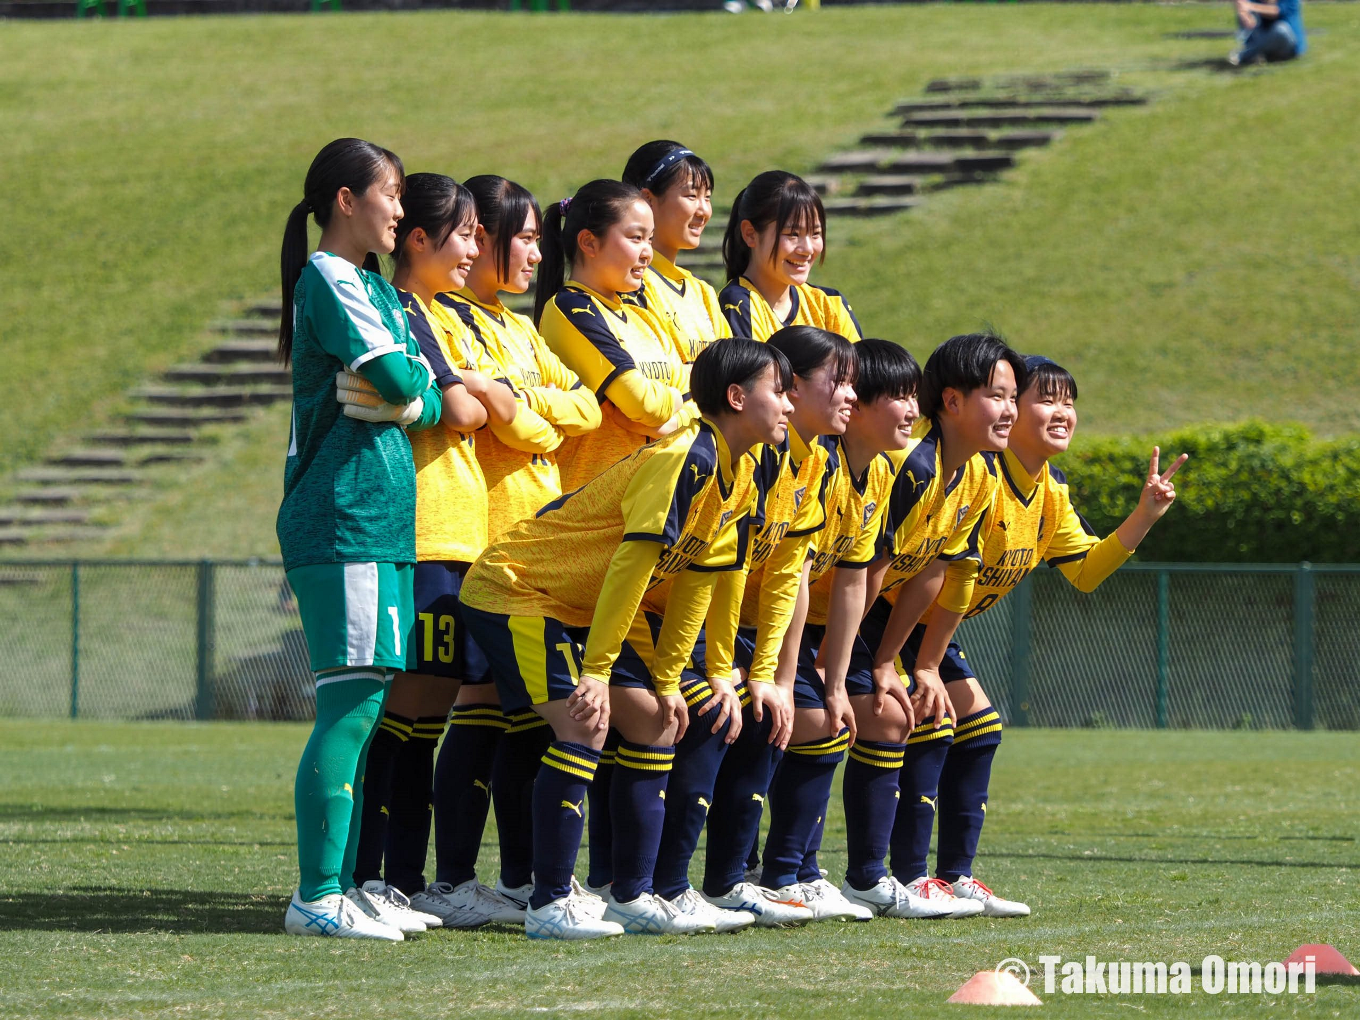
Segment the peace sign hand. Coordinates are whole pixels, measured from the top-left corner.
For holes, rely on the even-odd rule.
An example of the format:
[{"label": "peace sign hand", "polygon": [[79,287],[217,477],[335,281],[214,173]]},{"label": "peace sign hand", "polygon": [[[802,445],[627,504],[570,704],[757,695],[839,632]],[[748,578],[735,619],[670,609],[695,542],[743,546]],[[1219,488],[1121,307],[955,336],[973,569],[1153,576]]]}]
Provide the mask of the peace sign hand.
[{"label": "peace sign hand", "polygon": [[1159,474],[1160,447],[1154,447],[1149,466],[1147,479],[1140,495],[1138,510],[1144,515],[1154,521],[1164,515],[1176,498],[1175,488],[1171,479],[1189,458],[1187,454],[1181,454],[1164,474]]}]

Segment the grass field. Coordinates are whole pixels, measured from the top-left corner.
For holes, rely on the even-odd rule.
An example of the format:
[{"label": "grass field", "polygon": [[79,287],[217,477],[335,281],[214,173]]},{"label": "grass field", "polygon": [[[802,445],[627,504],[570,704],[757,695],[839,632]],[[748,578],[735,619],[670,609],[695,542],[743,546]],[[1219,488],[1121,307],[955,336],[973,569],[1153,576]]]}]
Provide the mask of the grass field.
[{"label": "grass field", "polygon": [[[875,923],[680,939],[625,938],[598,945],[531,945],[514,931],[435,932],[396,947],[289,939],[280,932],[283,907],[295,875],[290,783],[305,729],[297,726],[0,722],[0,950],[7,962],[0,1017],[376,1017],[525,1016],[556,1012],[613,1017],[746,1016],[944,1017],[970,1014],[943,1001],[968,976],[1011,956],[1036,964],[1041,954],[1119,960],[1281,960],[1301,942],[1327,941],[1360,958],[1357,828],[1360,747],[1349,734],[1008,731],[998,762],[978,874],[1001,892],[1024,896],[1036,911],[1030,919]],[[1353,1017],[1360,1011],[1360,986],[1354,980],[1322,984],[1313,996],[1045,996],[1045,1015],[1080,1017],[1168,1016],[1191,1007],[1195,1016]],[[844,867],[842,823],[832,814],[823,862],[835,875]],[[493,875],[495,845],[488,834],[482,877]]]},{"label": "grass field", "polygon": [[[0,25],[0,178],[28,183],[0,233],[7,374],[28,396],[0,407],[0,470],[33,460],[64,435],[78,436],[117,410],[128,387],[205,348],[204,325],[230,310],[230,300],[273,292],[281,225],[315,149],[335,134],[372,136],[400,152],[411,170],[507,173],[552,199],[592,176],[615,174],[637,141],[677,135],[714,162],[721,206],[753,172],[775,165],[804,170],[887,120],[886,110],[936,76],[1106,67],[1158,98],[1149,108],[1122,110],[1042,151],[1029,152],[1004,185],[940,194],[914,213],[872,222],[836,222],[820,280],[848,292],[867,328],[923,354],[942,338],[990,320],[1027,349],[1043,349],[1078,371],[1087,432],[1120,432],[1253,414],[1302,420],[1328,433],[1360,428],[1360,404],[1339,365],[1352,345],[1360,197],[1344,110],[1360,89],[1360,15],[1352,4],[1310,4],[1316,45],[1300,64],[1228,76],[1202,65],[1225,51],[1226,40],[1168,38],[1175,31],[1225,27],[1222,5],[945,5],[842,8],[784,18],[577,16],[536,18],[452,12]],[[100,551],[158,550],[224,555],[270,554],[285,416],[279,409],[264,423],[222,443],[206,470],[153,495]],[[656,53],[680,54],[657,76]]]}]

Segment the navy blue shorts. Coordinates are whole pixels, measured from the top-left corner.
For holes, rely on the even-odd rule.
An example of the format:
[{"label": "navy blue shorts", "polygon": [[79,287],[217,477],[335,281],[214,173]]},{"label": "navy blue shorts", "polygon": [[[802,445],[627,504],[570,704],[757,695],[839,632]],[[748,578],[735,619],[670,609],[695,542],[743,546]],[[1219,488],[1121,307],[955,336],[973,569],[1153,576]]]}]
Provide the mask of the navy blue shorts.
[{"label": "navy blue shorts", "polygon": [[[825,632],[824,626],[808,624],[803,628],[793,692],[795,708],[825,708],[825,689],[815,663]],[[846,691],[849,696],[873,694],[872,657],[868,646],[857,633],[853,640],[846,680]]]},{"label": "navy blue shorts", "polygon": [[[660,633],[663,620],[660,615],[645,611],[636,618],[611,670],[610,685],[655,690],[654,680],[650,667],[654,657],[655,643]],[[681,683],[707,680],[704,657],[705,640],[702,628],[693,650],[682,671]]]},{"label": "navy blue shorts", "polygon": [[511,616],[487,612],[463,605],[462,609],[469,629],[484,654],[500,697],[502,711],[507,714],[523,711],[550,701],[564,700],[574,692],[579,680],[588,628],[566,626],[554,618]]},{"label": "navy blue shorts", "polygon": [[[870,648],[876,649],[888,621],[892,607],[886,599],[878,598],[861,625],[860,634]],[[951,640],[940,666],[940,678],[946,683],[975,677],[959,645]],[[926,629],[925,624],[918,624],[912,631],[898,657],[899,674],[911,676],[914,670],[917,653]],[[913,677],[910,687],[914,693],[915,682]]]},{"label": "navy blue shorts", "polygon": [[413,581],[414,597],[414,624],[407,641],[407,671],[461,680],[466,684],[482,684],[491,682],[486,658],[467,628],[464,608],[457,599],[470,563],[460,561],[426,561],[415,564]]}]

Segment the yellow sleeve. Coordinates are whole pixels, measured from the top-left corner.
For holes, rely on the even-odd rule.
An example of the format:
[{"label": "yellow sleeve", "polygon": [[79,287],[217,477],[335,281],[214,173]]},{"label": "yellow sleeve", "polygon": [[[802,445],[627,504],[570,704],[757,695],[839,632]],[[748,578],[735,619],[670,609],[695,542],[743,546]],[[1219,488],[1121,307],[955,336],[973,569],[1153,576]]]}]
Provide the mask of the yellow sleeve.
[{"label": "yellow sleeve", "polygon": [[713,573],[715,580],[705,622],[705,667],[708,677],[731,680],[740,611],[748,574],[744,568]]},{"label": "yellow sleeve", "polygon": [[534,336],[532,340],[539,369],[545,385],[541,387],[531,387],[526,390],[526,400],[536,413],[549,421],[566,436],[577,436],[598,428],[602,421],[599,405],[594,395],[564,363],[546,345],[539,337]]},{"label": "yellow sleeve", "polygon": [[623,541],[610,560],[591,623],[583,660],[583,674],[607,683],[614,663],[636,615],[662,550],[661,543],[653,541]]},{"label": "yellow sleeve", "polygon": [[1072,585],[1084,593],[1090,593],[1127,561],[1133,552],[1124,548],[1114,532],[1101,541],[1072,505],[1065,479],[1054,471],[1052,475],[1062,501],[1061,516],[1048,545],[1043,552],[1044,559],[1052,566],[1058,568]]},{"label": "yellow sleeve", "polygon": [[558,448],[565,437],[552,424],[534,410],[526,398],[526,390],[516,390],[516,414],[511,422],[503,424],[492,422],[488,426],[494,435],[510,448],[526,453],[548,453]]},{"label": "yellow sleeve", "polygon": [[943,610],[954,613],[966,613],[971,603],[975,580],[979,571],[980,561],[970,557],[949,561],[946,567],[944,583],[936,600]]},{"label": "yellow sleeve", "polygon": [[676,577],[670,592],[655,646],[655,656],[651,669],[654,686],[659,696],[678,694],[682,671],[692,654],[700,631],[704,624],[719,573],[684,570]]},{"label": "yellow sleeve", "polygon": [[794,615],[805,562],[811,548],[814,532],[797,536],[786,537],[769,556],[764,566],[758,604],[755,645],[748,680],[756,682],[773,682],[781,648]]},{"label": "yellow sleeve", "polygon": [[679,389],[654,382],[635,369],[629,369],[620,374],[603,389],[603,397],[613,403],[626,417],[648,428],[658,428],[670,420],[685,403],[684,395]]}]

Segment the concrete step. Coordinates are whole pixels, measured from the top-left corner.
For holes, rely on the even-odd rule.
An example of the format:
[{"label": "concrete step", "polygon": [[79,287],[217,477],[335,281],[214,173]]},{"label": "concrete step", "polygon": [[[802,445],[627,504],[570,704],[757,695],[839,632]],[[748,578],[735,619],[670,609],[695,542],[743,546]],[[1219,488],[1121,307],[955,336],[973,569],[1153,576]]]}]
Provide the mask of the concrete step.
[{"label": "concrete step", "polygon": [[254,365],[247,367],[214,365],[199,363],[172,367],[163,374],[165,381],[172,383],[195,383],[211,386],[222,386],[226,385],[245,386],[266,384],[291,385],[291,369],[285,366]]},{"label": "concrete step", "polygon": [[897,152],[879,166],[887,173],[907,175],[994,172],[1014,166],[1014,157],[1008,153],[977,152],[965,153],[942,151]]},{"label": "concrete step", "polygon": [[37,467],[21,470],[15,474],[16,481],[52,486],[93,485],[123,486],[139,484],[144,477],[134,471],[104,468],[55,468]]},{"label": "concrete step", "polygon": [[266,297],[249,302],[243,310],[245,318],[273,318],[276,331],[281,312],[281,303],[279,299]]},{"label": "concrete step", "polygon": [[905,175],[876,175],[863,178],[857,186],[855,194],[867,196],[878,195],[891,195],[898,196],[919,194],[922,189],[920,177]]},{"label": "concrete step", "polygon": [[21,491],[15,494],[14,498],[16,502],[29,505],[48,506],[61,506],[79,501],[87,495],[86,491],[73,487],[51,487],[42,489]]},{"label": "concrete step", "polygon": [[1047,146],[1062,136],[1062,131],[1032,131],[1002,132],[994,133],[991,137],[991,144],[993,148],[1012,151],[1028,148]]},{"label": "concrete step", "polygon": [[242,318],[244,319],[225,320],[214,323],[211,327],[213,330],[238,336],[277,336],[279,325],[276,317],[273,321],[265,318]]},{"label": "concrete step", "polygon": [[1046,107],[1029,110],[972,112],[960,111],[924,112],[907,114],[902,121],[902,127],[907,129],[962,127],[1005,127],[1045,123],[1078,124],[1095,122],[1101,115],[1099,110],[1068,107]]},{"label": "concrete step", "polygon": [[277,362],[277,345],[274,339],[237,339],[222,343],[207,352],[203,357],[204,362],[216,364],[251,363],[266,363]]},{"label": "concrete step", "polygon": [[977,130],[927,131],[900,131],[878,132],[864,135],[860,141],[866,145],[906,148],[916,148],[934,146],[953,148],[1005,149],[1010,150],[1047,145],[1062,134],[1058,131],[990,132]]},{"label": "concrete step", "polygon": [[98,541],[108,537],[108,528],[89,525],[69,525],[67,526],[51,526],[39,529],[33,529],[30,533],[29,545],[39,545],[48,543],[55,544],[89,541]]},{"label": "concrete step", "polygon": [[127,455],[119,450],[108,450],[100,449],[88,450],[80,449],[47,458],[45,462],[50,465],[72,467],[107,467],[112,468],[121,467],[127,463]]},{"label": "concrete step", "polygon": [[[1044,76],[1006,76],[992,80],[991,87],[1002,89],[1015,89],[1034,91],[1057,88],[1070,88],[1075,85],[1090,85],[1111,80],[1111,71],[1099,69],[1088,69],[1054,73]],[[983,80],[976,77],[934,79],[927,84],[925,91],[929,93],[980,91],[984,86]]]},{"label": "concrete step", "polygon": [[1099,95],[1051,95],[1028,96],[1000,95],[985,97],[961,97],[944,100],[902,100],[895,105],[893,113],[900,116],[924,112],[944,112],[954,110],[1021,110],[1060,107],[1096,109],[1110,107],[1146,105],[1148,97],[1131,92]]},{"label": "concrete step", "polygon": [[150,403],[171,407],[234,408],[253,406],[264,406],[283,400],[292,400],[292,387],[272,386],[262,387],[216,387],[191,390],[160,388],[147,388],[137,391],[134,395]]},{"label": "concrete step", "polygon": [[191,444],[195,437],[191,432],[165,429],[150,429],[146,430],[111,430],[91,434],[88,438],[90,442],[122,447],[146,445],[175,446]]},{"label": "concrete step", "polygon": [[826,200],[825,207],[828,215],[863,217],[886,215],[911,209],[920,204],[919,200],[905,197],[876,197],[869,199],[837,198]]},{"label": "concrete step", "polygon": [[818,169],[823,172],[838,174],[871,172],[880,168],[894,153],[889,149],[876,148],[837,153],[823,160]]},{"label": "concrete step", "polygon": [[139,458],[136,463],[140,466],[148,466],[171,463],[190,463],[199,462],[204,459],[204,455],[186,450],[167,449],[150,453]]},{"label": "concrete step", "polygon": [[231,409],[216,409],[203,411],[181,410],[152,410],[135,412],[125,416],[127,421],[156,428],[191,428],[213,424],[244,422],[249,416],[246,411]]},{"label": "concrete step", "polygon": [[955,92],[962,92],[980,90],[983,86],[982,80],[978,78],[968,78],[961,77],[957,78],[936,79],[928,82],[925,89],[926,93]]},{"label": "concrete step", "polygon": [[14,528],[0,528],[0,546],[5,547],[23,546],[27,544],[30,536],[24,529]]},{"label": "concrete step", "polygon": [[21,506],[0,507],[0,525],[11,527],[30,528],[56,524],[63,525],[88,523],[90,515],[89,511],[80,509],[34,510]]}]

